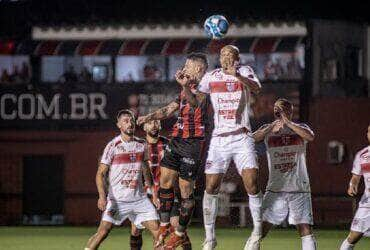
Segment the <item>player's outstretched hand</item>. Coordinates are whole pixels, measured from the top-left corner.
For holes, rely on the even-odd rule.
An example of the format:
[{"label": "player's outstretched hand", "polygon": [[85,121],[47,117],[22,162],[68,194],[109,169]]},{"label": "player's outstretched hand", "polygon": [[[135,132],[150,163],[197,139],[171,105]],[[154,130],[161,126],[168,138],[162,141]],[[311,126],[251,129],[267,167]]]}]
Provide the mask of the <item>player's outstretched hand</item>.
[{"label": "player's outstretched hand", "polygon": [[149,121],[149,120],[148,116],[141,116],[139,117],[138,117],[137,121],[137,125],[141,126],[143,124]]},{"label": "player's outstretched hand", "polygon": [[107,203],[107,202],[106,198],[99,198],[98,200],[98,204],[97,204],[99,209],[102,211],[105,211]]},{"label": "player's outstretched hand", "polygon": [[356,195],[357,195],[357,193],[358,189],[356,185],[354,185],[350,184],[348,189],[347,191],[348,195],[352,197]]}]

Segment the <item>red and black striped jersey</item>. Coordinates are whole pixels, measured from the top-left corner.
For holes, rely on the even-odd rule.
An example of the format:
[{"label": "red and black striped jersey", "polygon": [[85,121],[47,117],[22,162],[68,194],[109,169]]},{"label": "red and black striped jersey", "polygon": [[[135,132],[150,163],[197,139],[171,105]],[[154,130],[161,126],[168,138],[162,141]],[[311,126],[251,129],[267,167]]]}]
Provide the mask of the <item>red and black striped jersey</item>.
[{"label": "red and black striped jersey", "polygon": [[155,186],[159,185],[160,177],[160,162],[163,157],[165,148],[168,144],[169,140],[165,137],[159,136],[158,141],[155,143],[147,143],[148,155],[149,165],[152,175]]},{"label": "red and black striped jersey", "polygon": [[[205,135],[205,127],[206,117],[208,102],[206,98],[198,107],[194,108],[190,104],[186,99],[185,95],[182,90],[179,96],[176,100],[179,105],[179,112],[177,120],[173,128],[172,137],[189,138],[203,138]],[[191,85],[191,90],[195,92],[197,87],[196,83]]]}]

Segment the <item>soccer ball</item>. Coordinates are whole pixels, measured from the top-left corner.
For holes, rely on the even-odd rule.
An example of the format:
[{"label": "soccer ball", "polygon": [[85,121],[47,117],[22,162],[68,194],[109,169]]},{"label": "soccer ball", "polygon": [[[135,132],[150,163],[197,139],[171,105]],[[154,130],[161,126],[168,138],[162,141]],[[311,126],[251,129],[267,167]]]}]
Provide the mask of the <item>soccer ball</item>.
[{"label": "soccer ball", "polygon": [[204,25],[204,29],[207,36],[213,39],[219,39],[223,38],[226,34],[228,30],[229,26],[229,24],[227,20],[224,16],[220,15],[212,15],[205,20]]}]

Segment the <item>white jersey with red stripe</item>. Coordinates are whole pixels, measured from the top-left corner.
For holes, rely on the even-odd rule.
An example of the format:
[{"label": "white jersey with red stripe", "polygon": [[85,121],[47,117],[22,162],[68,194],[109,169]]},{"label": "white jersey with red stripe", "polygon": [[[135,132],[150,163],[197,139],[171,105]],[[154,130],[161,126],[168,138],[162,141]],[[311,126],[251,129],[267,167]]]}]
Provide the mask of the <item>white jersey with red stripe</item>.
[{"label": "white jersey with red stripe", "polygon": [[[235,131],[242,128],[245,128],[251,131],[249,118],[250,110],[249,104],[250,98],[250,91],[234,76],[224,73],[222,69],[217,69],[207,73],[206,73],[199,84],[198,89],[201,92],[210,94],[214,113],[214,124],[213,137],[221,134]],[[259,84],[259,81],[254,72],[249,66],[241,66],[238,71],[241,76]]]},{"label": "white jersey with red stripe", "polygon": [[[310,192],[310,187],[309,178],[306,165],[306,147],[307,141],[305,140],[285,125],[280,131],[276,133],[270,132],[266,135],[265,140],[266,149],[269,171],[269,177],[266,189],[267,191],[278,192]],[[310,129],[306,124],[300,124],[303,128]]]},{"label": "white jersey with red stripe", "polygon": [[109,166],[109,186],[108,199],[119,201],[128,202],[137,201],[146,197],[143,187],[142,176],[142,164],[146,155],[146,145],[145,141],[135,138],[130,141],[124,141],[120,135],[119,135],[107,144],[101,159],[101,163]]},{"label": "white jersey with red stripe", "polygon": [[356,175],[360,175],[364,177],[365,190],[363,195],[359,203],[359,207],[363,207],[370,208],[370,146],[367,146],[356,154],[353,164],[352,173]]}]

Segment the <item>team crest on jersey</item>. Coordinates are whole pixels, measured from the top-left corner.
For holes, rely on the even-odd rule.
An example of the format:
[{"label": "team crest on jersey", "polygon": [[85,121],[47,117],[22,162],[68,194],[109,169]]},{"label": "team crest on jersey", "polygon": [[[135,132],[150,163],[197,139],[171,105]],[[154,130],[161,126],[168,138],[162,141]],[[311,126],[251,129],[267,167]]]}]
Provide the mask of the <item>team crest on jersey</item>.
[{"label": "team crest on jersey", "polygon": [[136,154],[134,153],[130,153],[130,157],[129,155],[130,159],[131,162],[136,162]]},{"label": "team crest on jersey", "polygon": [[232,82],[226,82],[226,87],[229,92],[231,92],[235,91],[235,84]]}]

